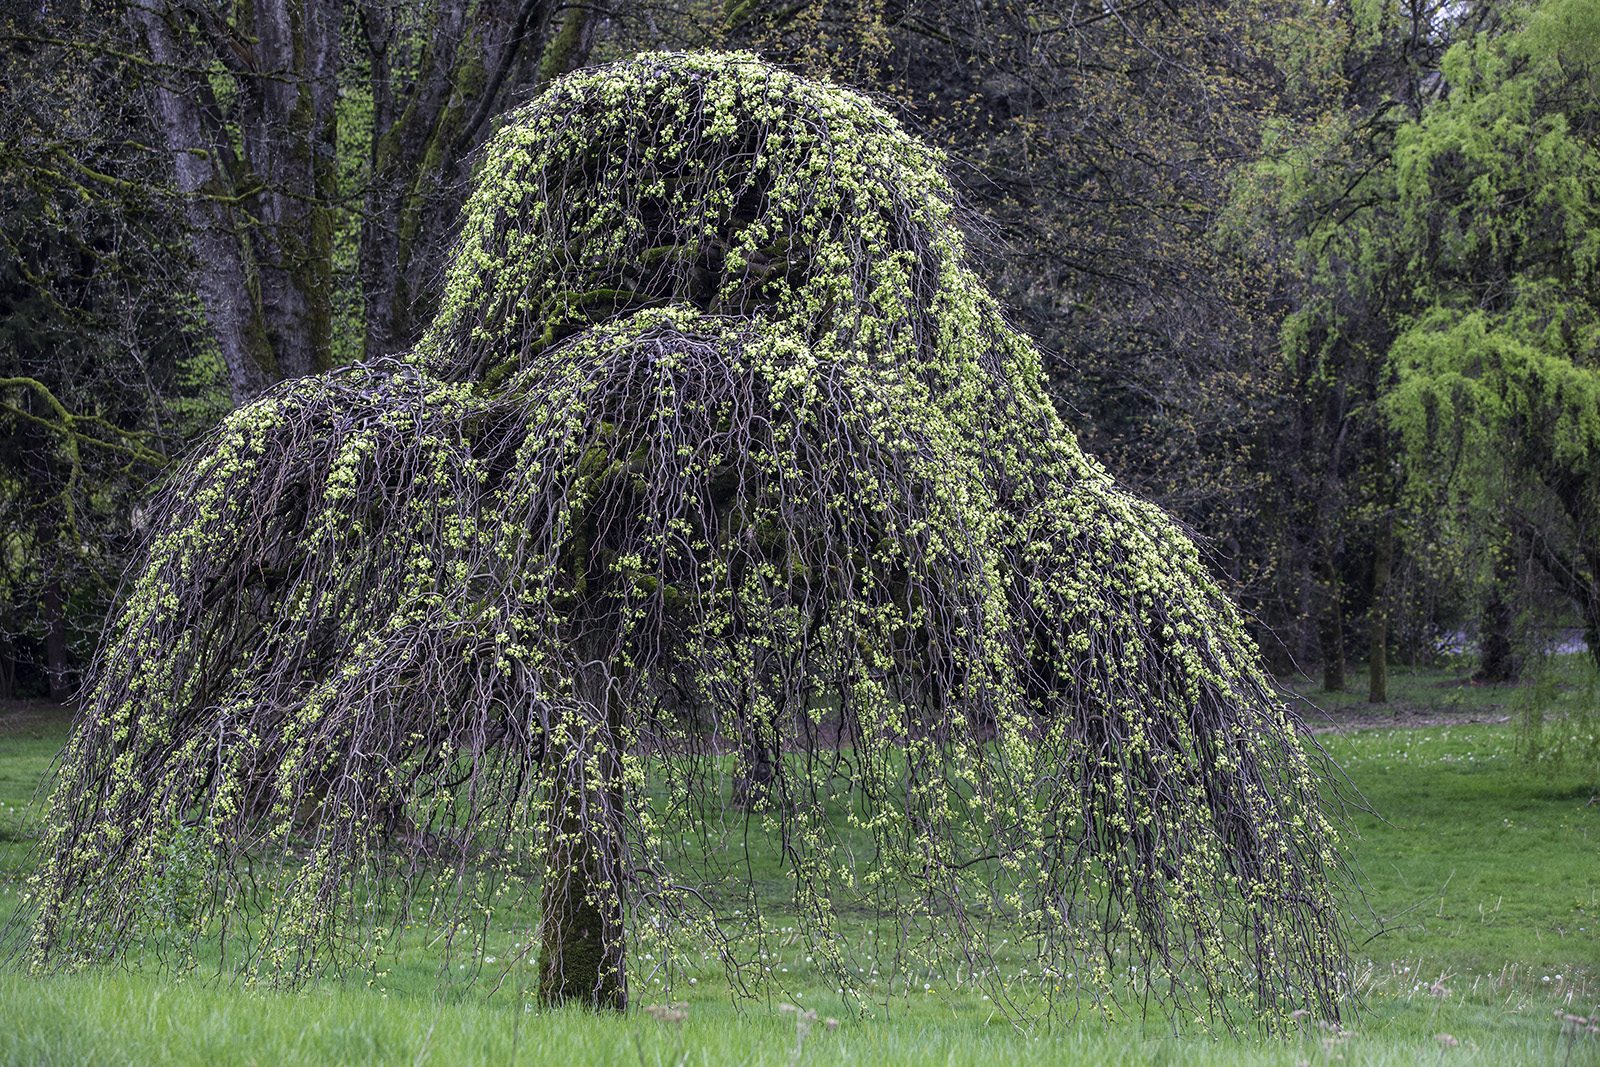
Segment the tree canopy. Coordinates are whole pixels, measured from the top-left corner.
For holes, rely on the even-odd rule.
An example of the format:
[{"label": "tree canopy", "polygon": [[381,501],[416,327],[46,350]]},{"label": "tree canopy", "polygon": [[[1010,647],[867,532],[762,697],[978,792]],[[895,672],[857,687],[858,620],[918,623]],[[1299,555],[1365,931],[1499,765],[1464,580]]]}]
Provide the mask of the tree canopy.
[{"label": "tree canopy", "polygon": [[[242,975],[293,980],[334,961],[373,956],[404,916],[422,915],[464,941],[517,901],[539,902],[540,994],[549,1002],[626,1003],[628,944],[717,946],[737,870],[729,827],[753,821],[779,834],[803,930],[849,992],[865,996],[836,927],[847,911],[892,916],[902,949],[987,963],[1001,939],[1017,940],[1061,981],[1064,1002],[1107,1003],[1122,991],[1214,1018],[1308,1006],[1334,1014],[1343,988],[1339,847],[1313,750],[1268,685],[1240,619],[1171,518],[1120,489],[1077,445],[1045,393],[1040,358],[971,271],[942,159],[866,98],[735,55],[650,55],[562,78],[495,136],[468,199],[435,323],[412,353],[283,384],[227,418],[166,482],[153,509],[148,554],[113,625],[60,773],[33,898],[33,962],[45,969],[217,941]],[[198,900],[176,912],[160,888],[185,864],[208,872]],[[745,809],[729,806],[733,778],[746,782]]]}]

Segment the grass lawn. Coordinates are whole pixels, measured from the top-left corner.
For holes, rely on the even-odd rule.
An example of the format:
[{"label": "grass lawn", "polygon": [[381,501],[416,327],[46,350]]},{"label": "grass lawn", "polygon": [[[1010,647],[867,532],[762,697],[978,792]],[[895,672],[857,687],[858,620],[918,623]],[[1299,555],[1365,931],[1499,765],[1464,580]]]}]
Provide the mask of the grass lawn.
[{"label": "grass lawn", "polygon": [[[516,994],[518,971],[499,993],[438,980],[438,964],[420,945],[402,952],[389,973],[327,981],[300,993],[261,992],[147,969],[37,980],[0,968],[0,1064],[494,1064],[787,1065],[807,1062],[859,1064],[1310,1064],[1597,1064],[1600,1042],[1559,1016],[1600,1012],[1600,805],[1593,766],[1527,768],[1515,753],[1518,689],[1466,686],[1458,673],[1399,671],[1390,678],[1396,706],[1377,710],[1353,698],[1305,694],[1324,708],[1319,737],[1372,809],[1352,814],[1351,856],[1362,877],[1363,898],[1352,902],[1355,967],[1363,1008],[1339,1030],[1308,1019],[1287,1038],[1171,1036],[1163,1020],[1086,1018],[1019,1031],[948,976],[858,1014],[804,967],[803,948],[779,948],[793,976],[790,1000],[818,1013],[814,1023],[772,1000],[731,1004],[720,971],[710,966],[671,993],[682,1018],[648,1012],[654,987],[643,973],[634,979],[637,1011],[611,1018],[536,1011]],[[0,710],[0,913],[9,912],[28,863],[26,804],[66,734],[65,716],[15,707]]]}]

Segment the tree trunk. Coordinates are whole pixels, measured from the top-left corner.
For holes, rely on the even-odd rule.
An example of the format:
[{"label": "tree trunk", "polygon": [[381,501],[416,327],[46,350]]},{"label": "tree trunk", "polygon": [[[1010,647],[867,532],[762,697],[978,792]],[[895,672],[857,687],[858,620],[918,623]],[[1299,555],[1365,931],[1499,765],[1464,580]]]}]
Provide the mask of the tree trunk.
[{"label": "tree trunk", "polygon": [[1386,651],[1388,631],[1388,595],[1393,559],[1393,518],[1391,512],[1386,511],[1382,520],[1374,553],[1373,590],[1369,621],[1369,703],[1387,703],[1387,666]]},{"label": "tree trunk", "polygon": [[340,206],[337,122],[339,95],[356,84],[351,66],[363,67],[371,99],[370,141],[359,147],[369,162],[357,256],[365,323],[364,354],[371,359],[408,347],[428,317],[464,189],[465,169],[502,110],[531,96],[544,81],[584,64],[605,17],[595,8],[549,0],[447,0],[415,5],[362,0],[350,11],[336,0],[264,0],[232,7],[215,0],[135,0],[126,18],[153,58],[155,114],[181,190],[198,270],[197,289],[237,404],[245,402],[280,379],[319,373],[333,362],[334,244]]},{"label": "tree trunk", "polygon": [[1501,683],[1513,681],[1520,675],[1520,663],[1513,635],[1515,616],[1514,610],[1497,585],[1489,594],[1484,603],[1480,623],[1480,666],[1474,676],[1475,680],[1488,683]]},{"label": "tree trunk", "polygon": [[[243,403],[281,378],[313,374],[330,366],[332,346],[332,245],[336,174],[336,128],[340,11],[327,0],[265,0],[229,12],[204,3],[177,8],[164,0],[150,0],[130,6],[128,18],[156,64],[155,113],[184,199],[199,275],[196,288],[227,372],[234,401]],[[225,107],[216,85],[227,82],[234,99]]]},{"label": "tree trunk", "polygon": [[767,747],[759,741],[753,740],[747,744],[744,755],[747,767],[746,773],[734,780],[733,805],[750,811],[764,810],[771,799],[772,788],[776,775],[774,766]]},{"label": "tree trunk", "polygon": [[409,347],[431,316],[450,234],[460,207],[465,166],[494,127],[490,118],[552,78],[585,64],[602,16],[588,7],[565,6],[556,40],[549,39],[552,20],[563,7],[555,0],[500,0],[474,8],[459,2],[441,4],[422,55],[431,77],[417,78],[400,58],[416,47],[414,25],[394,16],[392,3],[365,0],[360,6],[361,39],[369,59],[372,103],[371,180],[366,191],[359,252],[366,327],[365,358],[374,359]]},{"label": "tree trunk", "polygon": [[65,703],[73,697],[74,689],[70,683],[67,647],[64,597],[59,576],[53,576],[45,583],[42,593],[42,608],[46,629],[46,663],[50,699],[57,703]]},{"label": "tree trunk", "polygon": [[337,102],[342,5],[328,0],[257,0],[235,10],[250,13],[237,29],[250,43],[247,53],[255,65],[247,76],[236,75],[248,89],[239,127],[249,175],[260,184],[258,194],[241,188],[257,219],[248,237],[257,265],[262,320],[282,378],[293,378],[318,373],[331,367],[334,205],[337,199]]},{"label": "tree trunk", "polygon": [[1319,588],[1321,603],[1318,621],[1319,646],[1323,665],[1323,689],[1329,692],[1340,692],[1346,689],[1342,607],[1338,576],[1333,563],[1331,551],[1325,549],[1321,569]]},{"label": "tree trunk", "polygon": [[1584,640],[1597,669],[1600,669],[1600,549],[1587,545],[1582,554],[1588,565],[1590,579],[1579,600],[1580,613],[1584,623]]},{"label": "tree trunk", "polygon": [[1597,669],[1600,669],[1600,585],[1598,583],[1585,615],[1585,621],[1584,640]]},{"label": "tree trunk", "polygon": [[241,247],[241,228],[226,167],[232,155],[231,139],[216,143],[221,119],[208,85],[203,93],[189,80],[187,57],[175,31],[176,23],[163,3],[157,1],[130,5],[128,19],[163,75],[158,76],[153,93],[154,113],[173,163],[177,188],[182,194],[197,271],[196,283],[200,302],[227,373],[234,403],[241,403],[260,392],[279,377],[275,357],[267,341],[258,301],[252,298],[251,269]]},{"label": "tree trunk", "polygon": [[11,700],[15,691],[16,657],[15,646],[9,634],[0,632],[0,700]]},{"label": "tree trunk", "polygon": [[551,1007],[567,1004],[622,1011],[627,1007],[624,909],[622,875],[625,849],[620,834],[621,812],[620,779],[616,758],[620,713],[609,677],[601,676],[580,686],[576,704],[555,713],[565,717],[551,724],[546,759],[551,762],[545,869],[541,893],[541,947],[538,971],[538,1000]]}]

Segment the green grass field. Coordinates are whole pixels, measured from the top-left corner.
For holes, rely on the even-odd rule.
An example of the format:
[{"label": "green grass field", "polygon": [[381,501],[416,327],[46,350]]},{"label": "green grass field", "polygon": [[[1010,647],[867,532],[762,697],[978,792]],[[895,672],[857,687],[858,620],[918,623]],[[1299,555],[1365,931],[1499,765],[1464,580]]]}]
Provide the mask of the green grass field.
[{"label": "green grass field", "polygon": [[[862,1015],[806,968],[802,948],[767,930],[789,993],[732,1004],[721,971],[709,965],[670,993],[681,1014],[649,1010],[656,987],[645,972],[634,978],[637,1010],[619,1018],[537,1011],[516,992],[530,965],[517,964],[499,993],[440,979],[439,960],[420,943],[401,949],[386,974],[356,974],[297,993],[251,991],[196,974],[184,979],[153,969],[39,979],[0,969],[0,1064],[639,1064],[643,1067],[820,1063],[873,1064],[1380,1064],[1600,1064],[1598,1036],[1561,1016],[1600,1014],[1600,790],[1592,762],[1528,765],[1518,757],[1516,720],[1527,690],[1466,686],[1458,673],[1395,671],[1395,707],[1375,709],[1353,698],[1306,693],[1327,711],[1318,736],[1372,810],[1351,813],[1351,856],[1361,876],[1362,896],[1352,901],[1353,959],[1362,1010],[1339,1028],[1308,1018],[1288,1037],[1172,1035],[1164,1019],[1087,1017],[1017,1029],[950,975],[898,976],[897,995]],[[0,913],[9,913],[28,864],[28,802],[67,733],[65,717],[14,708],[0,714]],[[514,930],[483,948],[485,975],[505,970],[495,953],[517,952]],[[784,999],[816,1013],[815,1022],[781,1005]]]}]

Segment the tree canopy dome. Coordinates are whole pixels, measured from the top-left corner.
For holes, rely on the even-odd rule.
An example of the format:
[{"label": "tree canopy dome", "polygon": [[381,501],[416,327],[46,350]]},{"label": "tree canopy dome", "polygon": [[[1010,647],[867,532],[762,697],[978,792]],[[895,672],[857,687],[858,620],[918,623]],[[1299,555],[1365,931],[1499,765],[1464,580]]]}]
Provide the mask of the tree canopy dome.
[{"label": "tree canopy dome", "polygon": [[741,55],[648,55],[624,64],[565,79],[517,114],[491,145],[468,203],[439,315],[420,348],[421,356],[446,375],[481,374],[512,359],[525,359],[587,325],[646,307],[677,303],[782,325],[817,348],[907,360],[927,374],[976,347],[955,332],[992,326],[993,301],[965,270],[951,191],[935,151],[911,136],[880,108],[852,92],[800,78]]},{"label": "tree canopy dome", "polygon": [[[736,823],[755,818],[776,833],[795,880],[792,907],[826,963],[858,994],[836,924],[848,908],[923,918],[895,926],[914,951],[979,959],[1015,936],[1066,982],[1066,998],[1102,1001],[1136,985],[1166,1003],[1230,1015],[1239,1002],[1338,1010],[1338,848],[1294,721],[1270,692],[1238,616],[1171,519],[1120,490],[1077,446],[1043,393],[1038,355],[970,271],[940,160],[866,99],[738,56],[652,55],[560,80],[493,140],[467,208],[437,322],[413,354],[289,383],[229,418],[160,496],[147,560],[109,639],[56,791],[33,935],[37,962],[95,959],[166,935],[147,891],[173,868],[176,842],[195,832],[214,887],[185,927],[190,938],[238,939],[248,973],[300,975],[363,929],[350,900],[370,900],[374,916],[422,899],[454,938],[491,902],[538,898],[542,995],[622,1004],[629,938],[681,953],[680,934],[723,946]],[[269,852],[281,858],[270,902],[244,889],[245,870]],[[758,786],[763,814],[729,815],[729,777]],[[686,825],[701,845],[690,860],[676,847]],[[1117,946],[1139,974],[1107,967]]]}]

